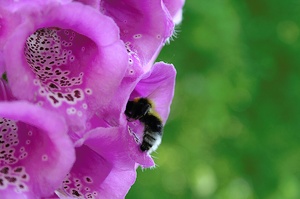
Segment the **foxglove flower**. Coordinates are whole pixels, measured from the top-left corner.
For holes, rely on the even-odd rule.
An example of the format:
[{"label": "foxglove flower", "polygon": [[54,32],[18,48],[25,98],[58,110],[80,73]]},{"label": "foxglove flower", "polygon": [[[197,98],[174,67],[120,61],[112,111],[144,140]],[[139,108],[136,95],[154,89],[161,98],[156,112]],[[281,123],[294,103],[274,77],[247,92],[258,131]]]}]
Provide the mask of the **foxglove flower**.
[{"label": "foxglove flower", "polygon": [[75,152],[71,141],[67,134],[67,126],[64,119],[55,113],[46,110],[42,108],[24,101],[12,101],[13,97],[7,88],[5,82],[1,81],[0,100],[0,192],[1,198],[38,198],[50,195],[54,190],[58,188],[61,182],[72,166],[75,159]]},{"label": "foxglove flower", "polygon": [[[34,176],[34,168],[42,168],[40,177],[30,178],[21,184],[26,190],[14,198],[24,195],[30,197],[48,197],[56,189],[54,197],[67,198],[124,198],[136,178],[136,168],[140,166],[147,168],[155,165],[150,155],[139,150],[139,146],[143,135],[143,125],[137,121],[129,122],[124,113],[127,102],[136,97],[146,97],[153,101],[157,113],[164,124],[168,116],[171,102],[173,97],[176,71],[173,66],[162,62],[152,65],[162,47],[173,33],[175,24],[179,21],[181,0],[152,0],[141,1],[133,0],[114,1],[104,0],[24,0],[19,2],[4,0],[0,2],[0,14],[5,18],[0,20],[0,44],[0,72],[6,71],[10,88],[14,96],[2,94],[2,101],[16,99],[22,101],[10,102],[0,102],[0,116],[15,121],[19,128],[18,132],[33,132],[31,136],[47,141],[41,147],[39,142],[34,142],[28,152],[23,148],[31,162],[20,160],[15,164],[24,166],[27,176]],[[7,197],[14,196],[15,190],[20,192],[22,187],[13,187],[0,169],[0,186],[1,178],[6,179],[3,190]],[[39,164],[33,165],[42,153],[42,160],[48,162],[48,165]],[[76,148],[76,160],[74,164],[74,151],[67,132]],[[20,133],[20,140],[29,140],[26,133]],[[21,155],[21,149],[16,148],[10,153]],[[52,178],[43,173],[44,169],[51,174]],[[62,156],[68,161],[61,164]],[[40,120],[36,114],[46,116]],[[51,134],[55,126],[59,130]],[[60,146],[66,146],[63,154]],[[36,152],[36,146],[42,149]],[[21,110],[17,115],[17,108]]]},{"label": "foxglove flower", "polygon": [[[78,3],[73,2],[65,4],[53,1],[47,3],[33,4],[27,3],[25,8],[21,6],[14,12],[23,18],[22,22],[9,38],[5,44],[3,53],[5,58],[5,62],[8,80],[13,93],[18,99],[24,99],[48,109],[54,109],[65,117],[69,126],[76,134],[71,136],[75,140],[84,134],[86,127],[86,122],[96,109],[100,109],[103,105],[108,103],[122,80],[128,64],[128,56],[124,44],[119,38],[119,30],[113,20],[97,11],[91,7]],[[21,16],[25,12],[27,16]]]}]

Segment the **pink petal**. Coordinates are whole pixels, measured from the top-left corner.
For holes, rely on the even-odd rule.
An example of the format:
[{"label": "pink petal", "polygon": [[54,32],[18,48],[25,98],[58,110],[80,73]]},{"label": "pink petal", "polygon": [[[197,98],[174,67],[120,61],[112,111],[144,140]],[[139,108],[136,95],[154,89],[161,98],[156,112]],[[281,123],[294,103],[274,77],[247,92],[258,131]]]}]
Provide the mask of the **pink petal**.
[{"label": "pink petal", "polygon": [[140,59],[145,71],[150,69],[161,48],[167,40],[173,33],[174,27],[171,17],[161,0],[142,0],[144,1],[136,0],[119,0],[113,1],[105,0],[101,2],[101,11],[105,14],[113,18],[120,28],[121,39],[124,41],[128,50],[129,54],[136,54]]},{"label": "pink petal", "polygon": [[8,8],[4,7],[1,6],[1,3],[0,5],[0,51],[2,50],[5,43],[8,38],[13,32],[18,24],[20,24],[20,17],[18,16],[13,15],[13,14]]}]

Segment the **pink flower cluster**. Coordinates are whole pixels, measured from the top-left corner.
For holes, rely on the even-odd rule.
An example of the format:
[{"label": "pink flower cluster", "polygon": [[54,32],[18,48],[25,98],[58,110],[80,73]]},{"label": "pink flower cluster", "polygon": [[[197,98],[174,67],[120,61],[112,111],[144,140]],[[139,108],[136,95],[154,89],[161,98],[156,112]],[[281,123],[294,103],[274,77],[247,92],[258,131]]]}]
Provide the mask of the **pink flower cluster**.
[{"label": "pink flower cluster", "polygon": [[173,97],[176,72],[173,65],[161,62],[153,63],[163,46],[173,34],[175,25],[180,22],[184,0],[35,0],[0,0],[0,71],[3,77],[0,81],[0,196],[5,199],[32,198],[96,198],[113,199],[124,198],[136,178],[136,170],[138,166],[146,168],[155,165],[149,153],[142,152],[139,148],[143,135],[143,124],[138,121],[129,121],[124,114],[127,102],[137,97],[150,98],[164,125],[169,114],[170,105]]}]

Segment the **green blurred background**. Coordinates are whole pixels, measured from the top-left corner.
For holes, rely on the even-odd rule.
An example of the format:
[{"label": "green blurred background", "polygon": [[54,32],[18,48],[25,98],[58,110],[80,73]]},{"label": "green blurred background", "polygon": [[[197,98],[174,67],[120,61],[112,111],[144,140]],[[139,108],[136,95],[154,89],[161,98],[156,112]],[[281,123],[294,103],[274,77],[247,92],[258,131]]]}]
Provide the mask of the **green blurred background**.
[{"label": "green blurred background", "polygon": [[138,178],[125,199],[165,199],[169,198],[214,199],[300,199],[300,44],[300,1],[296,0],[187,0],[184,9],[184,19],[182,23],[177,29],[178,37],[164,48],[158,60],[162,60],[174,64],[178,71],[175,96],[172,106],[170,117],[165,127],[163,143],[154,155],[158,168],[151,170],[144,170],[138,169]]}]

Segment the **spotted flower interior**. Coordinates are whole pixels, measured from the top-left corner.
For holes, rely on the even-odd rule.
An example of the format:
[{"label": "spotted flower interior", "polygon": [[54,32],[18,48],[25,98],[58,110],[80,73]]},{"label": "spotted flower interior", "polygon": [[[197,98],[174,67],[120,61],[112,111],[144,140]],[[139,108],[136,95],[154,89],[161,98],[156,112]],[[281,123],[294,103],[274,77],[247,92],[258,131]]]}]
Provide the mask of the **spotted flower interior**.
[{"label": "spotted flower interior", "polygon": [[16,102],[0,102],[0,133],[0,185],[1,197],[6,198],[19,198],[25,196],[29,198],[34,198],[37,196],[46,196],[51,194],[54,188],[61,183],[60,178],[64,177],[66,172],[71,168],[75,159],[75,155],[73,145],[70,139],[67,135],[67,130],[65,121],[58,115],[26,102]]},{"label": "spotted flower interior", "polygon": [[[1,189],[7,188],[8,186],[13,187],[17,193],[28,192],[29,190],[28,182],[30,178],[29,172],[32,176],[34,165],[29,164],[31,162],[38,163],[44,167],[48,164],[55,155],[56,151],[48,150],[53,147],[48,137],[41,133],[39,129],[25,123],[12,120],[5,118],[0,118],[0,131],[2,132],[0,136],[0,159],[2,164],[0,171],[1,174],[0,179],[0,185]],[[40,140],[39,144],[33,140]],[[20,131],[24,131],[21,134]]]},{"label": "spotted flower interior", "polygon": [[[24,146],[31,144],[31,139],[29,138],[33,135],[32,131],[28,131],[25,139],[25,143],[20,143],[17,132],[18,132],[18,126],[15,121],[9,120],[11,119],[1,118],[0,121],[0,128],[1,132],[0,139],[0,147],[1,149],[0,154],[0,159],[2,163],[0,170],[1,175],[0,178],[0,185],[1,189],[7,188],[8,184],[13,185],[18,192],[28,191],[28,186],[24,182],[29,182],[29,176],[24,166],[14,166],[12,167],[9,165],[17,163],[27,158],[28,154]],[[45,154],[40,160],[48,160],[48,155]]]},{"label": "spotted flower interior", "polygon": [[[88,61],[95,59],[97,49],[95,44],[90,39],[71,30],[65,30],[57,28],[44,28],[38,30],[27,38],[24,51],[25,57],[29,66],[34,74],[35,75],[34,84],[39,87],[39,96],[45,96],[53,107],[58,107],[65,103],[71,105],[77,104],[77,105],[78,109],[73,108],[67,109],[67,114],[73,114],[82,115],[81,109],[87,109],[87,104],[82,102],[85,96],[92,94],[92,90],[85,85],[86,84],[83,80],[85,77],[84,71],[89,69]],[[80,56],[84,53],[89,56]],[[38,101],[38,103],[43,103],[42,101]],[[81,101],[80,107],[78,105]]]}]

